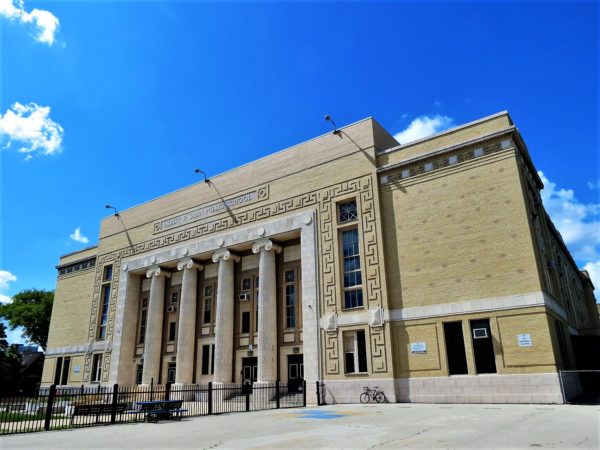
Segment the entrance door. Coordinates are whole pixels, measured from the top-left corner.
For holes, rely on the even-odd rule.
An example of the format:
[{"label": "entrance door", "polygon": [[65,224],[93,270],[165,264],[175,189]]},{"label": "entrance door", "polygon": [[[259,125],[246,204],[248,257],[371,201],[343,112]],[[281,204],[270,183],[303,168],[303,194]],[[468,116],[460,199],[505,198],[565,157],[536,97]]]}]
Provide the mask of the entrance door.
[{"label": "entrance door", "polygon": [[481,320],[475,320],[471,321],[472,338],[476,369],[478,374],[489,373],[496,373],[496,366],[492,338],[488,319],[483,319]]},{"label": "entrance door", "polygon": [[448,322],[444,323],[444,332],[449,375],[456,375],[467,374],[468,372],[464,341],[463,337],[462,322],[458,321],[456,322]]},{"label": "entrance door", "polygon": [[246,381],[253,383],[257,381],[257,357],[244,357],[242,360],[242,383],[246,384]]},{"label": "entrance door", "polygon": [[304,377],[303,368],[303,355],[288,355],[288,392],[295,393],[301,391],[302,382]]}]

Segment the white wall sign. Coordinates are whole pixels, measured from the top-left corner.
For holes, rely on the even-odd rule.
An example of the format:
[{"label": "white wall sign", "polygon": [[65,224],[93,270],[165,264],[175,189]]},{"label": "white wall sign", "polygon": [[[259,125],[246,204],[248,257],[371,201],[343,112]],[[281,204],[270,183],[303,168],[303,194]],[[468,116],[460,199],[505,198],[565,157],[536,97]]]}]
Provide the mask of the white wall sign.
[{"label": "white wall sign", "polygon": [[81,369],[80,365],[75,365],[73,369],[73,372],[77,374],[78,373],[79,373]]},{"label": "white wall sign", "polygon": [[410,344],[411,353],[418,354],[423,354],[427,352],[426,342],[416,342]]},{"label": "white wall sign", "polygon": [[519,334],[518,337],[518,345],[521,347],[530,347],[532,346],[532,342],[530,334]]}]

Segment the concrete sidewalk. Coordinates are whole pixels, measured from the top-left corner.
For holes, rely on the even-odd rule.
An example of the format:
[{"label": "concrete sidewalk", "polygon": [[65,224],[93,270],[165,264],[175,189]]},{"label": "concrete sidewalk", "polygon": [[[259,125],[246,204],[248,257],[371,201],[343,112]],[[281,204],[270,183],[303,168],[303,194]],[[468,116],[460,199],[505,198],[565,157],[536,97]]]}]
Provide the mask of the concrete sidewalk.
[{"label": "concrete sidewalk", "polygon": [[386,404],[382,405],[339,405],[314,408],[290,409],[189,418],[178,422],[162,421],[157,424],[136,424],[105,426],[73,430],[44,432],[1,437],[0,444],[1,449],[18,448],[219,448],[291,449],[326,448],[394,449],[401,448],[599,448],[600,409],[596,406],[548,405],[463,405]]}]

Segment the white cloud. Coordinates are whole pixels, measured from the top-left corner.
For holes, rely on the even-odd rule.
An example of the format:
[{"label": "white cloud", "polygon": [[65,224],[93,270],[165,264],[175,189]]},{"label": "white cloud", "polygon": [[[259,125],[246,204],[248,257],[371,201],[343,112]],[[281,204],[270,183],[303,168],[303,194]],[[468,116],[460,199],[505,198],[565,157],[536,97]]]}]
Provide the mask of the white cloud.
[{"label": "white cloud", "polygon": [[600,189],[600,180],[595,181],[597,182],[587,182],[587,185],[590,190],[595,190]]},{"label": "white cloud", "polygon": [[74,241],[86,244],[89,243],[89,239],[81,233],[81,228],[77,227],[74,231],[69,237]]},{"label": "white cloud", "polygon": [[595,288],[595,295],[597,300],[600,300],[600,261],[596,261],[594,262],[589,262],[584,265],[583,269],[587,271],[593,284]]},{"label": "white cloud", "polygon": [[402,144],[408,142],[414,141],[428,136],[447,129],[453,125],[453,119],[449,117],[441,115],[436,115],[432,117],[424,115],[416,118],[411,122],[407,128],[394,135],[397,141]]},{"label": "white cloud", "polygon": [[581,262],[600,261],[600,203],[582,203],[576,198],[573,190],[569,189],[557,188],[556,184],[547,179],[543,172],[539,171],[538,173],[545,186],[541,193],[542,199],[546,210],[559,231],[575,259]]},{"label": "white cloud", "polygon": [[60,24],[59,19],[50,12],[46,10],[33,9],[30,13],[25,11],[23,0],[0,0],[0,15],[10,20],[14,20],[24,24],[33,26],[35,34],[33,36],[36,41],[47,44],[51,46],[55,40],[55,36]]},{"label": "white cloud", "polygon": [[17,280],[16,276],[10,272],[5,270],[0,270],[0,303],[2,304],[9,303],[13,300],[11,298],[3,293],[9,289],[9,283],[13,282]]},{"label": "white cloud", "polygon": [[38,152],[47,155],[52,155],[61,151],[62,139],[64,132],[63,128],[49,117],[50,111],[50,107],[45,107],[32,103],[25,105],[15,102],[4,114],[0,113],[0,141],[6,141],[4,148],[12,147],[13,143],[19,146],[19,151],[27,154],[26,160],[29,160],[32,153]]}]

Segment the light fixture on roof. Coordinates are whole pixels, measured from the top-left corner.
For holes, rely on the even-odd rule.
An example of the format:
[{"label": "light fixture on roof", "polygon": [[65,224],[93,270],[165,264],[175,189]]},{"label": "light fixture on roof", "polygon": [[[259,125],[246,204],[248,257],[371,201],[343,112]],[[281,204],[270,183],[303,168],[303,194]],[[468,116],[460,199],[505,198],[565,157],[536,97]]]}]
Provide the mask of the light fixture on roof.
[{"label": "light fixture on roof", "polygon": [[334,127],[333,134],[339,134],[340,132],[337,128],[336,124],[335,123],[331,117],[330,115],[325,115],[324,117],[326,121],[330,122],[333,126]]},{"label": "light fixture on roof", "polygon": [[108,204],[104,206],[106,207],[104,208],[109,209],[113,209],[114,211],[114,216],[116,217],[120,217],[118,212],[116,208]]},{"label": "light fixture on roof", "polygon": [[210,183],[210,181],[207,177],[206,173],[203,171],[197,168],[195,168],[194,171],[198,174],[202,174],[204,177],[204,182],[206,183]]}]

